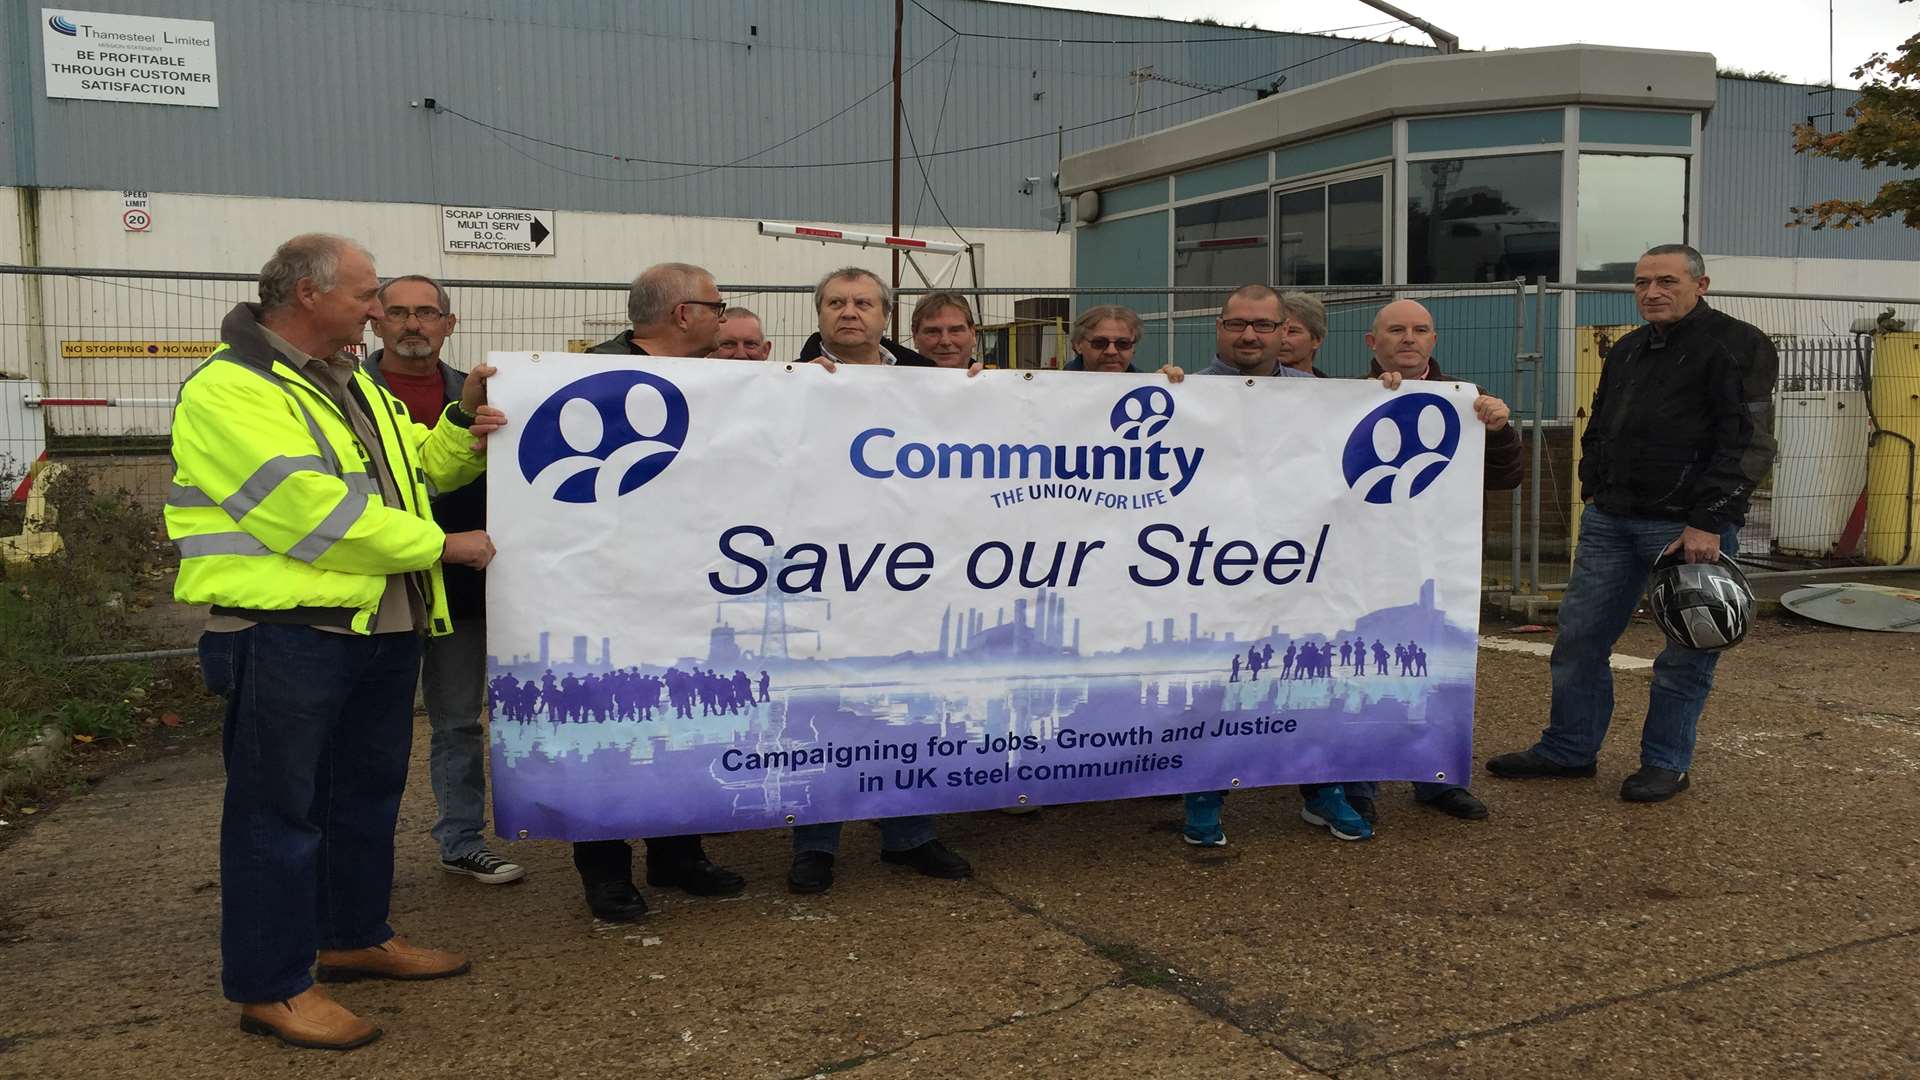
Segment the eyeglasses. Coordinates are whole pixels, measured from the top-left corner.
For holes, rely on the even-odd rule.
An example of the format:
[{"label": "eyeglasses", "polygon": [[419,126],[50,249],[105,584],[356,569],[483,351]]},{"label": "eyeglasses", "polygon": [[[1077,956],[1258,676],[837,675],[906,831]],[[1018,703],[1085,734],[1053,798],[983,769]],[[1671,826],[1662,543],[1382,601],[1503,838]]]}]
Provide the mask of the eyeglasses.
[{"label": "eyeglasses", "polygon": [[1136,344],[1136,340],[1129,338],[1119,338],[1091,337],[1084,340],[1087,345],[1097,352],[1106,352],[1110,347],[1117,351],[1124,352],[1131,350]]},{"label": "eyeglasses", "polygon": [[688,304],[706,307],[713,311],[717,316],[724,315],[729,305],[723,300],[710,301],[694,299],[686,299],[678,302],[680,304]]},{"label": "eyeglasses", "polygon": [[1235,334],[1241,333],[1250,328],[1260,334],[1267,334],[1276,332],[1283,324],[1276,321],[1268,320],[1222,319],[1218,322],[1222,329]]},{"label": "eyeglasses", "polygon": [[425,325],[443,319],[447,313],[433,307],[422,306],[417,308],[395,307],[387,307],[384,313],[387,320],[397,323],[403,323],[411,317]]}]

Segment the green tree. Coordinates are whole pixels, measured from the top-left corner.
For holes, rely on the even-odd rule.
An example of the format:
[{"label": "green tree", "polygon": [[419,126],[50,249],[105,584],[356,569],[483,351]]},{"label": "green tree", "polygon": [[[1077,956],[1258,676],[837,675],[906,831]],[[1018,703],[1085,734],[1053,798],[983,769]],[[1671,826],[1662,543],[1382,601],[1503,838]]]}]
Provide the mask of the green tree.
[{"label": "green tree", "polygon": [[[1807,122],[1794,127],[1795,152],[1855,162],[1864,168],[1890,166],[1912,171],[1920,168],[1920,32],[1906,38],[1891,57],[1885,52],[1876,53],[1851,73],[1856,80],[1863,80],[1858,100],[1844,112],[1854,122],[1845,131],[1823,132]],[[1920,228],[1920,177],[1885,181],[1871,200],[1831,199],[1792,209],[1797,218],[1788,225],[1848,229],[1884,218],[1898,217],[1910,228]]]}]

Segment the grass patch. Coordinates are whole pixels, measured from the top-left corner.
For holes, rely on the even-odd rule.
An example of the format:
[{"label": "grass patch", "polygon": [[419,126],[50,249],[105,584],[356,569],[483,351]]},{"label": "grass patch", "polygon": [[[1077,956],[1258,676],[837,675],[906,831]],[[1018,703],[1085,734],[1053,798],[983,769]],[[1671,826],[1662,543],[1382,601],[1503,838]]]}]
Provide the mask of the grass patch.
[{"label": "grass patch", "polygon": [[127,613],[138,588],[151,581],[166,552],[159,516],[123,493],[96,493],[77,472],[57,475],[46,491],[55,526],[65,542],[59,554],[12,565],[0,564],[0,767],[51,724],[92,741],[125,743],[143,727],[146,697],[158,671],[151,664],[73,664],[72,657],[136,649]]}]

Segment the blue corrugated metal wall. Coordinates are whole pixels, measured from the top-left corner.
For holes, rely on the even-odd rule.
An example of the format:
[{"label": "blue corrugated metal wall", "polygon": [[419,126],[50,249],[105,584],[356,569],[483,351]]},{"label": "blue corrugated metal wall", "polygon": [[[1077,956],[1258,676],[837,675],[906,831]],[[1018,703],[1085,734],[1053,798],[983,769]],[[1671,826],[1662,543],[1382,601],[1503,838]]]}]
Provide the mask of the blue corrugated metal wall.
[{"label": "blue corrugated metal wall", "polygon": [[[1870,198],[1884,181],[1904,175],[1896,169],[1864,170],[1852,163],[1806,157],[1792,153],[1792,127],[1829,110],[1829,93],[1804,86],[1724,78],[1718,80],[1718,101],[1703,130],[1701,245],[1704,251],[1724,255],[1854,259],[1920,259],[1920,232],[1892,221],[1847,231],[1784,227],[1793,216],[1789,208],[1829,198]],[[1844,111],[1859,95],[1840,89],[1831,93],[1833,117],[1818,121],[1825,131],[1850,124]],[[1909,282],[1896,290],[1907,291],[1920,282]]]},{"label": "blue corrugated metal wall", "polygon": [[[889,212],[891,21],[890,0],[572,0],[563,4],[523,0],[95,0],[88,8],[216,22],[222,103],[219,110],[46,99],[40,73],[39,3],[1,0],[0,55],[18,75],[0,86],[0,132],[31,127],[0,160],[0,183],[381,201],[461,203],[714,216],[885,222]],[[1124,138],[1135,94],[1127,72],[1147,63],[1167,77],[1223,86],[1286,68],[1287,86],[1302,85],[1426,49],[963,0],[924,0],[908,4],[905,38],[908,121],[922,153],[1038,136],[997,148],[936,157],[926,162],[940,204],[957,225],[1050,228],[1057,213],[1048,178],[1059,151],[1054,129],[1108,120],[1064,135],[1066,153]],[[1141,92],[1141,132],[1254,100],[1249,88],[1160,109],[1199,91],[1151,82]],[[407,107],[428,96],[472,118],[566,146],[700,165],[736,161],[761,168],[720,170],[608,160]],[[937,227],[941,217],[909,160],[903,180],[905,220]],[[1157,42],[1129,45],[1062,43],[1073,37]],[[1001,38],[953,38],[953,29]]]}]

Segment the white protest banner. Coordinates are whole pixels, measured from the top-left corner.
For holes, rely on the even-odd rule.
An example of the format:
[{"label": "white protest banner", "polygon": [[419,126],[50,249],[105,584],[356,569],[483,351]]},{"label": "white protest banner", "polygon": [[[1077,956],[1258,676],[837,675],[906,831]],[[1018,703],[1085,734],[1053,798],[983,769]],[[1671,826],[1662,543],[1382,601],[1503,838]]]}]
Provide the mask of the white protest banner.
[{"label": "white protest banner", "polygon": [[1303,782],[1464,777],[1469,764],[1480,568],[1484,430],[1473,418],[1471,384],[1415,383],[1391,393],[1372,382],[1110,375],[893,369],[559,354],[494,353],[490,397],[511,419],[489,446],[489,530],[500,553],[486,575],[496,821],[503,834],[579,839],[673,834]]}]

